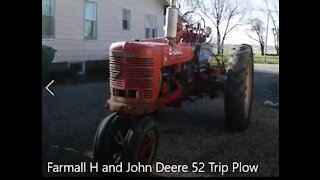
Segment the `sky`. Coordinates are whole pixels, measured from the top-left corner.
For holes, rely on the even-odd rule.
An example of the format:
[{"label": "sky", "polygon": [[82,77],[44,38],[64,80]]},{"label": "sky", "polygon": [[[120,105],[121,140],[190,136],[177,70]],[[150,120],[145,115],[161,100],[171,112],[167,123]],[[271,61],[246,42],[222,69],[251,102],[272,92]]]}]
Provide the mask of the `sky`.
[{"label": "sky", "polygon": [[[256,39],[257,35],[256,34],[249,31],[250,27],[249,25],[241,25],[243,26],[239,26],[231,31],[230,32],[227,36],[226,41],[225,39],[225,44],[238,44],[245,43],[253,45],[259,45],[259,43],[249,38],[247,34],[249,34]],[[267,25],[267,15],[260,11],[256,11],[254,10],[250,12],[249,11],[251,8],[256,9],[262,9],[260,8],[266,9],[266,5],[264,1],[265,0],[239,0],[240,3],[244,1],[248,1],[247,8],[248,12],[246,18],[257,18],[261,19],[264,23],[264,27],[268,26]],[[269,22],[269,28],[267,42],[268,46],[274,46],[274,37],[271,29],[272,29],[273,25],[270,17]],[[213,30],[213,36],[217,35],[215,29],[214,31],[215,26],[208,20],[207,22],[206,20],[206,25],[211,27]],[[226,24],[222,24],[220,29],[221,33],[223,33],[226,26]],[[235,20],[231,20],[230,25],[234,24],[237,22],[238,18],[233,19]],[[274,0],[268,0],[270,7]],[[266,37],[266,32],[265,30],[264,37]]]},{"label": "sky", "polygon": [[[233,44],[246,43],[250,44],[259,45],[259,43],[249,38],[246,32],[248,33],[248,31],[247,29],[251,27],[249,26],[242,26],[235,29],[228,34],[228,38],[225,43],[228,44]],[[252,11],[250,15],[249,16],[250,18],[254,18],[256,17],[260,19],[265,22],[264,26],[266,27],[268,18],[267,15],[262,12],[258,11]],[[268,37],[267,42],[268,46],[274,46],[274,37],[272,31],[273,25],[270,17],[269,19]],[[253,8],[261,8],[259,7],[265,8],[266,6],[264,0],[249,0],[249,3],[252,4]],[[249,34],[253,37],[257,37],[257,35],[253,33],[251,33]],[[264,34],[266,38],[266,31]]]}]

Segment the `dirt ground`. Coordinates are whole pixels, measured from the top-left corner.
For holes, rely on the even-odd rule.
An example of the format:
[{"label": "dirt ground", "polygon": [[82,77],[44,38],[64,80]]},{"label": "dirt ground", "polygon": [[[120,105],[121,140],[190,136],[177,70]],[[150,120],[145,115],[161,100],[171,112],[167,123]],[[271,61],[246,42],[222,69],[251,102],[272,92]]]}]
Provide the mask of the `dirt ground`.
[{"label": "dirt ground", "polygon": [[[265,100],[278,101],[278,95],[274,87],[279,78],[279,65],[255,65],[254,94],[250,126],[245,132],[231,133],[225,129],[223,93],[219,93],[219,98],[212,100],[205,98],[194,103],[188,102],[183,103],[183,107],[179,109],[167,108],[162,118],[157,121],[160,131],[160,142],[156,161],[166,164],[186,164],[191,167],[192,162],[215,162],[231,166],[233,162],[241,162],[242,164],[259,165],[257,173],[239,173],[227,172],[224,176],[279,176],[279,109],[263,106]],[[95,83],[91,84],[54,86],[50,89],[56,94],[52,97],[44,88],[42,94],[42,157],[43,176],[96,176],[92,173],[73,173],[67,174],[47,173],[47,162],[53,162],[57,164],[76,164],[82,162],[92,162],[92,149],[94,134],[101,120],[109,114],[104,107],[108,86],[107,81],[103,83]],[[152,176],[183,177],[181,176],[192,177],[223,176],[219,172],[211,173],[209,166],[205,166],[206,173],[153,173]]]}]

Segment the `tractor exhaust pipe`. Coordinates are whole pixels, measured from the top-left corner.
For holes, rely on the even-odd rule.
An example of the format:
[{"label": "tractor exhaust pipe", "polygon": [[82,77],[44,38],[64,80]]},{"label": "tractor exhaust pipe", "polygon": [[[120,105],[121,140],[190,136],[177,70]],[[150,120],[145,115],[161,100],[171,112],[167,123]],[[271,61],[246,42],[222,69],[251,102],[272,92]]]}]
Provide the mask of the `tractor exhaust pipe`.
[{"label": "tractor exhaust pipe", "polygon": [[172,39],[176,38],[177,31],[178,15],[178,9],[176,7],[176,0],[170,0],[170,5],[166,10],[166,18],[165,33],[165,37],[169,39]]}]

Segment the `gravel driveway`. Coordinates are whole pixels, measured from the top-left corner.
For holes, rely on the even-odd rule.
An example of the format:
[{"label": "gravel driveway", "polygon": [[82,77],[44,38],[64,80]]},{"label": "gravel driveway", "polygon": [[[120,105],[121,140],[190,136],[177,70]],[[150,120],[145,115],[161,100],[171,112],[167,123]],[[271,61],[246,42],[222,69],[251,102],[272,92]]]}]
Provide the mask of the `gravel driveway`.
[{"label": "gravel driveway", "polygon": [[[189,102],[185,102],[182,108],[178,109],[168,108],[158,123],[160,131],[160,143],[156,160],[168,164],[187,164],[190,168],[192,162],[213,162],[230,165],[234,162],[240,162],[244,164],[260,165],[257,173],[239,173],[227,172],[224,176],[279,176],[279,110],[264,106],[263,103],[266,100],[277,100],[279,96],[270,90],[270,82],[274,81],[278,82],[279,70],[279,65],[255,65],[254,94],[250,126],[245,132],[237,133],[231,133],[226,130],[224,122],[224,110],[223,93],[217,99],[211,100],[207,98],[193,103]],[[95,176],[95,174],[89,173],[69,174],[47,173],[47,162],[53,162],[56,164],[76,164],[82,162],[91,162],[92,158],[92,145],[95,132],[100,122],[108,113],[104,107],[108,85],[107,83],[102,83],[66,86],[55,86],[51,87],[56,96],[51,96],[44,88],[42,94],[42,168],[42,172],[44,176]],[[206,165],[206,173],[155,173],[151,174],[154,176],[186,176],[190,177],[203,176],[221,176],[220,172],[210,173]]]}]

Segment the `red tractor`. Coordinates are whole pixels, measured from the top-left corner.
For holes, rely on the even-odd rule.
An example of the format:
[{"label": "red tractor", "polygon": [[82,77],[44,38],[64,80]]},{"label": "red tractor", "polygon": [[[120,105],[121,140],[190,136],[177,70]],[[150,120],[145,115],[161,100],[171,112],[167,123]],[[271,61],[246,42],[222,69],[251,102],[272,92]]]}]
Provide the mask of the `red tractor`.
[{"label": "red tractor", "polygon": [[125,162],[147,164],[152,164],[155,159],[158,146],[159,134],[153,115],[161,113],[165,107],[180,107],[181,103],[186,100],[194,101],[206,94],[215,99],[217,89],[221,87],[224,91],[225,103],[225,117],[227,127],[232,130],[245,130],[248,126],[251,108],[253,76],[253,54],[251,46],[244,44],[233,47],[234,52],[226,67],[222,60],[216,59],[219,65],[213,66],[208,60],[204,63],[199,60],[199,56],[211,32],[210,28],[205,27],[205,22],[203,18],[193,23],[186,23],[182,24],[179,20],[175,0],[171,0],[170,5],[167,9],[166,18],[165,37],[158,38],[134,40],[125,42],[117,42],[112,44],[109,51],[110,59],[109,69],[110,95],[106,105],[112,114],[103,119],[97,130],[94,142],[94,162],[98,162],[101,169],[103,165],[115,165]]}]

